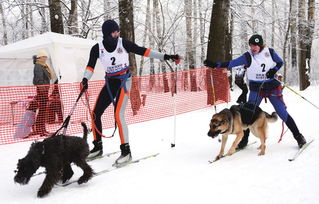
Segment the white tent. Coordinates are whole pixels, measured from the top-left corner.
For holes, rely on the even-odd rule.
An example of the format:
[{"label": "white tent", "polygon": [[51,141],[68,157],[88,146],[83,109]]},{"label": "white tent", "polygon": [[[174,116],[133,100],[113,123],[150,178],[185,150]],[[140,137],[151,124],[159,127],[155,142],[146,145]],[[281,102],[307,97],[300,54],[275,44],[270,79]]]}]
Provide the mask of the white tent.
[{"label": "white tent", "polygon": [[[85,68],[87,64],[91,47],[98,42],[96,41],[73,37],[66,35],[48,32],[34,37],[1,47],[0,48],[0,87],[7,86],[32,85],[34,64],[31,56],[36,55],[39,49],[45,49],[49,55],[48,65],[55,71],[57,76],[61,76],[60,82],[72,82],[81,81]],[[98,60],[92,80],[103,79],[104,72]]]}]

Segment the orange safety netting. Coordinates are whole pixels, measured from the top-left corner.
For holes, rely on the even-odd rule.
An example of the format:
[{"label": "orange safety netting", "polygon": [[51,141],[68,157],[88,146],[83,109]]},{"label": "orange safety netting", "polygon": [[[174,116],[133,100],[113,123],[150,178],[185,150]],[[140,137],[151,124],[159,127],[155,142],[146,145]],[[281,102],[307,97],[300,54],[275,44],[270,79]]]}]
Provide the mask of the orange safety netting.
[{"label": "orange safety netting", "polygon": [[[188,112],[230,101],[229,86],[226,69],[212,69],[200,68],[195,70],[180,71],[172,73],[133,77],[133,82],[129,100],[125,115],[127,124],[133,124],[158,119]],[[44,138],[45,131],[53,133],[61,127],[64,119],[69,115],[71,110],[75,103],[80,91],[79,83],[65,83],[56,85],[44,86],[30,86],[0,87],[0,113],[2,119],[0,123],[0,144],[7,144]],[[93,109],[97,97],[104,84],[104,80],[97,81],[89,81],[89,88],[86,93],[87,97],[83,96],[79,101],[72,115],[67,130],[68,135],[76,134],[82,132],[81,121],[85,122],[91,126],[91,120],[88,105]],[[113,105],[106,109],[102,117],[103,129],[114,127]]]}]

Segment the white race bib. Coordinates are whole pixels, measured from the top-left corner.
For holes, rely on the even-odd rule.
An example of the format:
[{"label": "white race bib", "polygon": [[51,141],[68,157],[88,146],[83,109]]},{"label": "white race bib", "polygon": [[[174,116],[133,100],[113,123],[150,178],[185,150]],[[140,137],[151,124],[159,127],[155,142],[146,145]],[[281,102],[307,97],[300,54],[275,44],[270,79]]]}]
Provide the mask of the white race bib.
[{"label": "white race bib", "polygon": [[124,71],[126,71],[129,66],[129,56],[122,43],[122,38],[118,38],[118,41],[116,49],[112,52],[110,53],[106,51],[102,42],[99,43],[99,58],[104,68],[106,73],[111,75],[115,75]]},{"label": "white race bib", "polygon": [[275,67],[276,63],[274,62],[272,58],[268,47],[266,47],[259,53],[254,55],[253,56],[249,50],[249,52],[251,56],[251,63],[250,67],[248,67],[246,72],[247,74],[248,80],[258,81],[262,81],[267,80],[266,74],[268,70],[274,67]]}]

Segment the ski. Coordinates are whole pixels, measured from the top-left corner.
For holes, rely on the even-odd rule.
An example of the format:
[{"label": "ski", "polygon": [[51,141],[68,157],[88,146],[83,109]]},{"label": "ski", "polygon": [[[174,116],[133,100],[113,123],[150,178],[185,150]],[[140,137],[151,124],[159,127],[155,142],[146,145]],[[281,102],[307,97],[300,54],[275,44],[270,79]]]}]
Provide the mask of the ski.
[{"label": "ski", "polygon": [[292,161],[296,160],[303,151],[315,140],[313,139],[310,140],[310,141],[302,146],[302,148],[298,149],[298,150],[294,155],[293,157],[288,159],[288,161]]},{"label": "ski", "polygon": [[[236,149],[234,154],[242,150],[243,150],[249,146],[253,145],[254,144],[258,142],[256,141],[248,143],[246,147],[245,148],[237,149]],[[221,159],[227,156],[227,154],[224,154],[221,158],[216,160],[217,159],[207,161],[210,163],[210,164],[220,160]]]},{"label": "ski", "polygon": [[[121,152],[119,151],[115,151],[113,152],[108,153],[92,158],[87,158],[86,161],[89,162],[93,161],[97,159],[100,159],[106,157],[110,157],[110,156]],[[43,171],[41,172],[39,172],[33,175],[32,177],[33,177],[44,174],[45,173],[47,172]]]},{"label": "ski", "polygon": [[110,156],[121,152],[119,151],[115,151],[113,152],[107,153],[102,155],[90,158],[87,158],[86,161],[89,162],[94,160],[99,159],[106,157],[110,157]]},{"label": "ski", "polygon": [[[134,164],[147,159],[152,158],[153,158],[159,155],[159,153],[155,153],[157,154],[153,154],[146,156],[142,157],[138,159],[132,160],[124,165],[118,166],[113,165],[109,168],[99,171],[94,173],[93,177],[94,177],[110,172],[132,164]],[[61,187],[65,187],[69,185],[77,182],[77,180],[73,180],[63,184],[57,184],[57,186]]]}]

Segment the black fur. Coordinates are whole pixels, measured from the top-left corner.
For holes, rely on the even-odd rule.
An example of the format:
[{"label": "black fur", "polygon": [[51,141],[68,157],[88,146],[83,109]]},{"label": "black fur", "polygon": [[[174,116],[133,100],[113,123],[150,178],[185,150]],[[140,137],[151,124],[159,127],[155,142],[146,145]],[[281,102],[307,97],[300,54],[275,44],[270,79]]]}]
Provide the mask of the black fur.
[{"label": "black fur", "polygon": [[70,179],[73,175],[73,171],[70,164],[73,162],[83,170],[83,175],[78,179],[78,185],[87,182],[93,175],[93,169],[87,164],[86,159],[89,154],[89,147],[86,140],[87,138],[87,128],[84,122],[82,124],[84,131],[83,138],[72,136],[57,135],[48,138],[40,142],[36,142],[32,144],[26,156],[18,161],[16,174],[13,181],[23,185],[27,184],[32,176],[37,170],[41,166],[45,167],[46,171],[46,176],[40,188],[39,188],[37,196],[42,197],[48,194],[56,183],[60,180],[64,183]]}]

